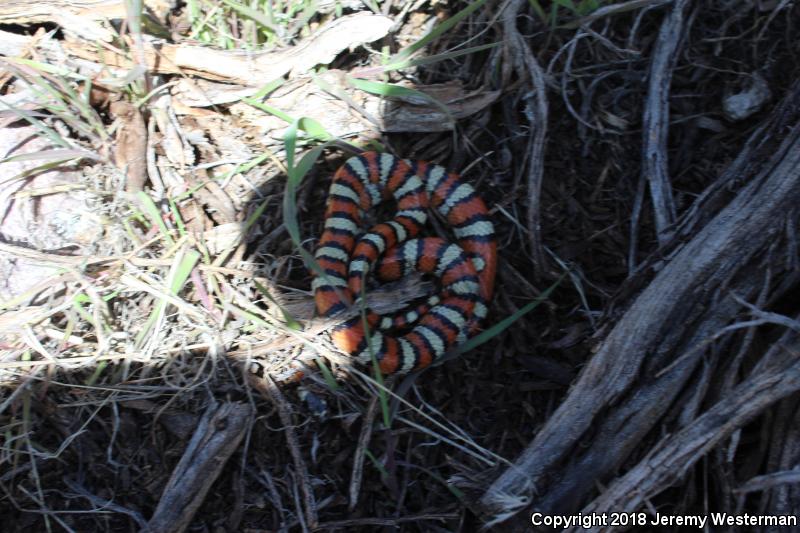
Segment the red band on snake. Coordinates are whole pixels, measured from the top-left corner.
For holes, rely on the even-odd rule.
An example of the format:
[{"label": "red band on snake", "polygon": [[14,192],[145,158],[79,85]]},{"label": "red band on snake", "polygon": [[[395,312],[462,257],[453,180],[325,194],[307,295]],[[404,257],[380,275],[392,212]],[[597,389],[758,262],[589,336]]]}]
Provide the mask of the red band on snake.
[{"label": "red band on snake", "polygon": [[[329,192],[324,229],[314,256],[326,275],[315,277],[313,284],[317,313],[322,316],[332,316],[348,308],[362,291],[362,281],[372,269],[380,281],[398,280],[413,270],[436,275],[442,281],[439,294],[413,309],[392,317],[382,317],[368,310],[366,317],[370,335],[365,334],[363,319],[358,316],[333,329],[331,338],[336,347],[366,364],[375,357],[383,374],[401,373],[424,368],[478,331],[493,292],[497,260],[495,233],[485,205],[472,186],[462,181],[458,174],[447,172],[443,167],[422,161],[402,160],[391,155],[368,152],[346,161],[334,175]],[[426,224],[429,207],[445,218],[458,243],[453,244],[438,238],[416,238]],[[362,213],[393,196],[398,207],[394,219],[377,225],[364,232],[362,226]],[[394,333],[399,328],[413,325],[406,334]]]}]

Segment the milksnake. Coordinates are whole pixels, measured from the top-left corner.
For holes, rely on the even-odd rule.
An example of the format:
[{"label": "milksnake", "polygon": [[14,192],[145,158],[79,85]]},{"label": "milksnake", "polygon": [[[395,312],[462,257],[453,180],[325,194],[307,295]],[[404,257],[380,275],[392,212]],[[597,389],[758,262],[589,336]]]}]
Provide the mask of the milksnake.
[{"label": "milksnake", "polygon": [[[447,172],[443,167],[423,161],[408,161],[385,153],[367,152],[347,160],[335,173],[329,190],[324,229],[314,256],[325,275],[316,275],[312,283],[317,312],[320,316],[330,317],[350,307],[361,294],[363,282],[372,268],[380,281],[398,280],[414,270],[440,277],[441,292],[411,310],[383,317],[370,310],[366,311],[367,335],[362,317],[357,316],[332,329],[331,339],[335,346],[363,363],[371,362],[373,354],[384,374],[401,373],[424,368],[478,331],[480,322],[485,318],[493,290],[497,259],[495,233],[485,205],[472,186],[462,181],[458,174]],[[448,223],[458,243],[453,244],[439,238],[416,238],[427,221],[428,207],[435,209]],[[396,202],[397,211],[393,220],[376,225],[366,232],[361,228],[363,213],[392,196]]]}]

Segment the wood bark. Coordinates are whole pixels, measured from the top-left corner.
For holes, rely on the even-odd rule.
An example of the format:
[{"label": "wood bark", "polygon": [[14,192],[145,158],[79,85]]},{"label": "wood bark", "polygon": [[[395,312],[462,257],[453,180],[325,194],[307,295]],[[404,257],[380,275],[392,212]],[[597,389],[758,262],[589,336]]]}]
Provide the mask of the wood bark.
[{"label": "wood bark", "polygon": [[[183,43],[177,44],[144,41],[140,51],[148,72],[156,74],[181,74],[257,88],[291,73],[297,75],[306,73],[318,64],[329,64],[343,50],[380,39],[387,34],[392,24],[391,18],[364,12],[360,12],[333,20],[294,47],[281,50],[261,52],[230,51]],[[45,40],[37,44],[48,61],[59,63],[66,60],[64,51],[84,61],[81,65],[92,74],[99,75],[103,68],[129,70],[137,66],[128,55],[113,47],[87,47],[84,40],[66,40],[61,43]],[[0,55],[17,56],[26,52],[34,39],[6,32],[0,32]],[[91,17],[71,15],[69,9],[60,13],[56,10],[47,14],[43,11],[40,16],[62,23],[58,17],[75,17],[88,27],[92,21]],[[21,14],[5,21],[0,11],[0,22],[41,22],[40,18],[34,17],[27,19]],[[107,14],[98,10],[98,19]],[[120,18],[116,13],[109,18]]]},{"label": "wood bark", "polygon": [[[747,143],[744,159],[739,157],[723,175],[726,188],[746,183],[720,210],[723,187],[722,181],[697,201],[703,202],[697,210],[690,210],[678,236],[649,265],[655,267],[667,253],[671,256],[612,329],[584,369],[565,399],[513,466],[504,472],[479,500],[484,510],[496,517],[507,517],[521,510],[534,508],[546,513],[573,513],[581,508],[599,483],[608,482],[610,475],[620,468],[633,450],[667,412],[699,366],[708,345],[725,334],[727,326],[743,311],[742,299],[749,300],[764,282],[766,253],[787,227],[787,218],[797,217],[800,189],[800,84],[794,85],[765,128],[759,129]],[[781,392],[761,398],[760,410],[788,393],[795,385],[780,383]],[[795,380],[790,372],[775,379]],[[516,525],[528,524],[521,512]],[[697,229],[691,238],[685,236],[687,228]],[[777,297],[782,289],[777,288],[771,296]],[[737,428],[746,420],[738,419]]]},{"label": "wood bark", "polygon": [[50,0],[38,2],[29,2],[21,0],[5,0],[0,5],[0,24],[24,24],[54,22],[68,31],[84,39],[108,41],[112,40],[114,34],[105,23],[108,20],[121,19],[126,16],[125,2],[118,0]]},{"label": "wood bark", "polygon": [[165,488],[155,512],[142,533],[179,533],[186,530],[214,482],[221,473],[229,458],[238,447],[254,414],[250,404],[226,403],[209,407],[201,419],[191,440]]},{"label": "wood bark", "polygon": [[680,47],[680,43],[685,29],[685,12],[689,4],[689,0],[679,0],[673,4],[660,29],[658,38],[650,63],[648,94],[643,113],[643,164],[642,179],[647,179],[653,204],[657,233],[659,242],[664,243],[668,239],[670,227],[676,219],[676,209],[669,178],[667,154],[667,139],[669,119],[669,97],[672,74]]},{"label": "wood bark", "polygon": [[[582,510],[583,514],[600,513],[612,509],[616,512],[632,512],[640,509],[648,498],[681,479],[688,469],[713,448],[776,401],[800,390],[800,361],[795,357],[786,355],[800,353],[800,339],[796,332],[791,331],[775,344],[766,358],[777,360],[736,387],[706,412],[673,436],[668,437],[651,450],[650,455],[604,490],[602,494]],[[605,532],[614,530],[608,527],[596,527],[579,531]],[[572,527],[571,532],[576,533],[580,530]],[[776,514],[792,514],[792,512],[782,512]]]}]

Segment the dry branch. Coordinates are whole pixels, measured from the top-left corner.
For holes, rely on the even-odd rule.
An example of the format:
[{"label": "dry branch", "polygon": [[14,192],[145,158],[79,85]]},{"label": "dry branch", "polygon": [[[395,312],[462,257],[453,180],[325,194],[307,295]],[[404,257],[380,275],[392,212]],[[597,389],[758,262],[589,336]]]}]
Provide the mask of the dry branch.
[{"label": "dry branch", "polygon": [[153,516],[142,531],[147,533],[174,532],[180,533],[187,528],[212,485],[222,471],[228,459],[238,447],[252,418],[252,407],[248,404],[227,403],[220,405],[215,404],[209,407],[199,422],[198,427],[166,486]]},{"label": "dry branch", "polygon": [[80,37],[91,41],[98,39],[109,42],[115,34],[103,23],[108,20],[125,18],[126,14],[125,2],[120,0],[50,0],[35,2],[30,2],[19,0],[6,0],[0,4],[0,24],[10,24],[14,23],[23,24],[53,22]]},{"label": "dry branch", "polygon": [[[770,428],[771,432],[770,446],[767,464],[769,474],[753,477],[738,488],[739,498],[744,498],[749,491],[762,490],[760,506],[764,514],[776,515],[797,514],[796,510],[800,507],[800,486],[796,483],[785,483],[786,478],[792,474],[797,475],[797,465],[800,461],[800,401],[798,395],[793,395],[780,402]],[[766,529],[764,533],[777,533],[778,528]]]},{"label": "dry branch", "polygon": [[671,3],[673,0],[628,0],[623,2],[607,5],[599,8],[593,12],[563,26],[565,28],[576,28],[587,25],[592,22],[599,19],[638,9],[645,8],[654,7],[660,4]]},{"label": "dry branch", "polygon": [[503,13],[503,26],[507,43],[507,52],[519,76],[529,82],[533,89],[528,104],[531,136],[529,141],[527,186],[528,202],[526,219],[534,271],[540,273],[546,270],[547,263],[541,236],[541,193],[544,165],[545,140],[547,136],[548,105],[546,95],[544,73],[525,39],[517,28],[519,13],[525,4],[524,0],[512,0],[506,4]]},{"label": "dry branch", "polygon": [[[737,294],[747,298],[757,292],[763,272],[761,253],[781,234],[800,199],[800,85],[796,85],[776,112],[769,130],[756,133],[783,141],[760,172],[740,177],[748,184],[690,240],[676,250],[673,257],[632,304],[582,372],[572,390],[517,461],[486,492],[480,502],[493,515],[510,514],[531,504],[545,512],[561,513],[576,510],[598,483],[616,470],[664,414],[701,361],[705,349],[743,309]],[[782,126],[790,112],[794,126],[789,134]],[[736,161],[737,168],[755,169],[755,165]],[[751,154],[763,162],[764,152],[760,151]],[[570,463],[555,473],[567,457]],[[764,139],[751,139],[752,145]]]},{"label": "dry branch", "polygon": [[[611,509],[621,512],[632,512],[638,510],[647,499],[681,479],[689,469],[710,450],[775,402],[800,389],[800,363],[796,357],[800,352],[800,338],[796,332],[789,331],[772,348],[765,358],[772,361],[764,370],[755,374],[739,385],[702,415],[675,435],[667,438],[654,448],[649,456],[603,491],[602,495],[582,510],[583,513],[602,512]],[[587,531],[611,531],[605,528],[594,528]],[[796,481],[798,473],[794,472],[792,477]]]},{"label": "dry branch", "polygon": [[[488,3],[419,52],[437,55],[500,41],[502,46],[389,75],[388,79],[436,98],[383,98],[355,88],[352,77],[379,79],[382,63],[373,50],[346,52],[359,36],[309,11],[274,35],[282,45],[301,39],[293,52],[236,54],[189,42],[187,3],[162,0],[170,15],[160,21],[175,41],[154,39],[123,24],[117,33],[104,19],[125,17],[122,0],[45,0],[31,7],[16,0],[0,4],[0,21],[58,23],[64,32],[37,31],[34,37],[0,31],[0,54],[65,68],[69,85],[82,97],[88,85],[114,94],[145,65],[160,91],[143,100],[124,89],[123,100],[136,99],[143,115],[107,124],[109,99],[90,98],[108,132],[120,132],[115,159],[160,206],[173,198],[180,211],[162,218],[186,243],[204,254],[178,294],[169,282],[175,254],[151,222],[134,218],[117,169],[91,164],[75,165],[84,174],[67,185],[97,192],[92,204],[105,228],[98,247],[39,244],[24,238],[0,241],[0,254],[51,270],[0,311],[0,374],[11,386],[0,392],[0,408],[10,444],[0,456],[4,519],[41,531],[56,522],[76,530],[181,530],[204,495],[196,494],[198,474],[177,469],[148,528],[167,473],[156,467],[148,437],[175,447],[189,440],[196,426],[156,425],[144,435],[148,409],[117,409],[117,402],[152,401],[152,410],[178,403],[186,416],[209,398],[247,394],[262,420],[246,438],[244,463],[206,477],[234,493],[215,498],[213,488],[191,522],[243,529],[326,531],[380,526],[474,530],[472,510],[439,480],[448,477],[481,494],[489,483],[477,464],[502,465],[545,424],[531,447],[481,502],[488,513],[517,513],[519,530],[531,530],[524,507],[546,511],[640,509],[642,503],[680,515],[702,509],[794,515],[800,507],[800,402],[796,335],[775,341],[792,322],[776,312],[798,312],[790,294],[800,279],[797,227],[799,90],[770,121],[725,122],[725,95],[756,68],[780,99],[800,66],[792,54],[798,11],[785,8],[792,2],[744,2],[694,10],[683,0],[632,0],[604,6],[564,26],[576,13],[560,7],[549,16],[523,0]],[[451,162],[492,206],[503,263],[491,314],[498,320],[541,292],[533,278],[552,273],[548,251],[575,266],[574,291],[560,287],[547,308],[524,316],[465,361],[404,380],[392,405],[393,428],[374,423],[381,406],[371,382],[344,379],[333,391],[316,374],[286,393],[273,381],[319,356],[330,357],[336,376],[360,376],[349,358],[336,358],[323,331],[334,322],[314,319],[314,302],[303,291],[311,282],[282,223],[284,121],[243,100],[276,77],[288,78],[262,102],[293,117],[314,117],[333,135],[358,143],[374,138],[405,157]],[[631,179],[641,178],[638,205],[647,202],[648,163],[660,188],[682,208],[700,194],[678,221],[668,196],[655,198],[660,248],[623,283]],[[379,5],[393,20],[391,50],[408,46],[453,12],[445,5],[422,1]],[[304,236],[318,236],[328,176],[341,158],[327,150],[297,198]],[[242,434],[229,427],[215,433],[215,420],[205,422],[182,461],[216,470]],[[3,103],[35,114],[62,136],[73,135],[8,68],[0,74]],[[369,294],[366,307],[394,309],[429,292],[414,284]],[[165,341],[154,358],[134,347],[155,303],[173,308],[151,331]],[[87,27],[113,40],[88,42],[67,12],[88,5],[116,6],[117,15],[99,8],[82,14]],[[643,151],[630,146],[636,141],[649,70],[650,89]],[[362,14],[356,29],[370,32],[387,17]],[[321,0],[314,5],[364,10],[366,2]],[[234,39],[246,38],[242,15],[230,12]],[[564,101],[546,99],[551,80],[560,80]],[[601,310],[607,318],[594,342],[586,338]],[[289,329],[273,298],[306,329]],[[300,39],[305,23],[320,24],[318,33]],[[484,450],[472,452],[472,433],[482,435]],[[327,72],[301,72],[315,63],[329,63]],[[240,375],[238,362],[266,376]],[[254,168],[248,162],[264,152],[272,157]],[[312,399],[334,406],[326,418]],[[44,192],[27,184],[17,198]],[[5,125],[20,117],[0,108]],[[223,458],[208,452],[218,437]],[[209,18],[211,35],[223,28]],[[377,135],[412,131],[419,135]]]},{"label": "dry branch", "polygon": [[[290,73],[305,74],[318,64],[328,64],[342,51],[383,38],[394,23],[391,18],[364,12],[359,12],[333,20],[295,46],[287,49],[263,52],[226,51],[192,44],[176,44],[145,41],[142,46],[146,68],[153,74],[174,74],[193,75],[207,79],[239,84],[245,87],[258,87]],[[82,41],[56,41],[48,38],[40,43],[38,38],[22,36],[7,32],[0,32],[0,54],[12,57],[24,54],[33,42],[48,62],[60,65],[78,63],[84,74],[96,76],[106,69],[131,70],[137,63],[124,51],[109,45],[105,47],[89,47]]]},{"label": "dry branch", "polygon": [[[670,182],[667,151],[667,139],[669,127],[669,98],[672,75],[684,29],[684,12],[689,4],[688,0],[679,0],[672,5],[670,12],[662,23],[650,64],[648,94],[643,113],[642,179],[648,181],[655,217],[656,229],[659,242],[662,244],[669,239],[669,228],[676,220],[676,209]],[[630,246],[635,247],[636,239],[632,237]],[[636,226],[639,217],[634,217],[632,223]]]},{"label": "dry branch", "polygon": [[[393,23],[391,18],[364,12],[360,12],[336,19],[323,26],[307,39],[295,46],[281,51],[261,52],[228,51],[187,44],[158,44],[151,42],[144,42],[144,57],[147,69],[152,73],[193,75],[208,79],[240,84],[246,86],[258,87],[292,72],[305,74],[318,64],[328,64],[343,50],[380,39],[386,35]],[[89,49],[82,43],[65,42],[65,49],[74,56],[113,68],[132,69],[135,65],[128,55],[113,49]]]},{"label": "dry branch", "polygon": [[[424,132],[453,131],[457,121],[484,110],[501,96],[501,91],[469,91],[458,81],[428,85],[402,84],[426,96],[387,98],[355,89],[345,72],[332,69],[313,77],[304,77],[292,80],[270,94],[267,103],[290,115],[313,118],[323,124],[330,134],[343,138],[359,135],[369,136],[382,132]],[[203,91],[192,90],[187,82],[179,82],[174,89],[181,103],[192,106],[204,106],[240,98],[242,87],[228,85],[228,90],[219,90],[223,84],[204,83]],[[287,124],[282,118],[255,110],[247,104],[238,103],[231,106],[231,113],[242,118],[257,129],[272,137],[281,138]],[[206,91],[210,86],[214,91]]]},{"label": "dry branch", "polygon": [[[289,74],[294,77],[270,94],[265,102],[289,115],[313,118],[323,124],[331,135],[343,138],[359,135],[372,136],[382,132],[423,132],[452,131],[458,121],[484,110],[498,99],[502,90],[469,90],[457,80],[439,84],[421,85],[404,84],[426,96],[387,98],[355,89],[349,81],[346,72],[334,69],[312,76],[305,72],[317,64],[327,63],[344,50],[385,36],[389,25],[389,18],[365,13],[358,13],[337,19],[324,26],[299,45],[289,50],[248,54],[186,44],[166,44],[144,43],[144,62],[153,72],[193,74],[194,78],[182,77],[172,80],[170,90],[176,113],[195,114],[191,108],[230,104],[231,114],[262,134],[281,140],[287,125],[284,119],[264,112],[239,101],[256,93],[265,83]],[[23,36],[0,31],[0,55],[11,57],[23,55],[34,49],[51,63],[72,66],[99,86],[110,83],[109,70],[120,79],[135,65],[125,53],[112,47],[99,49],[86,47],[81,42],[66,42]],[[117,153],[118,165],[133,176],[142,176],[135,167],[142,158],[139,147],[133,146],[135,152],[129,160]],[[5,103],[27,106],[30,111],[41,105],[29,96],[13,94],[0,98]],[[132,139],[142,141],[142,135],[134,135]]]}]

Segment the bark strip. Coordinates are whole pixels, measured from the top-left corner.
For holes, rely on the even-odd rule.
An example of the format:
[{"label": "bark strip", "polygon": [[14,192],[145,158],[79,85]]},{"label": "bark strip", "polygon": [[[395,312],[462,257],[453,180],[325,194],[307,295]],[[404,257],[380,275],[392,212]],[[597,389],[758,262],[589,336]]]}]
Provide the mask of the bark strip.
[{"label": "bark strip", "polygon": [[[508,515],[532,505],[549,513],[577,510],[590,492],[624,462],[628,455],[662,417],[697,366],[706,347],[745,308],[741,302],[759,291],[764,270],[762,253],[771,246],[786,227],[786,216],[795,216],[800,197],[800,85],[795,85],[771,121],[773,128],[757,133],[784,140],[764,165],[744,165],[737,160],[738,168],[762,169],[749,176],[738,176],[748,183],[684,245],[676,244],[672,257],[624,314],[583,370],[569,394],[512,467],[502,474],[482,496],[480,503],[492,516]],[[786,133],[784,112],[791,114],[794,127]],[[765,159],[763,151],[753,151],[753,157]],[[568,457],[571,461],[565,469],[563,463]]]}]

